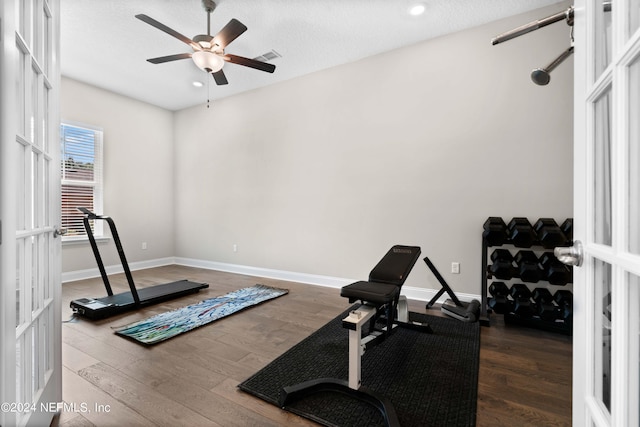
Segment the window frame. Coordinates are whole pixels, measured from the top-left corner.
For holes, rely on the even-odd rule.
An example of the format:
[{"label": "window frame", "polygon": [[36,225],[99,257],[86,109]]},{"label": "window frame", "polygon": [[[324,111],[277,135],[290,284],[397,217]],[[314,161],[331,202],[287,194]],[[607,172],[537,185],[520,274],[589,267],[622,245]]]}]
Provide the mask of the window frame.
[{"label": "window frame", "polygon": [[[103,174],[104,166],[104,133],[103,128],[83,123],[66,120],[61,120],[60,125],[61,157],[60,161],[61,181],[61,191],[60,208],[62,212],[64,187],[69,185],[93,188],[93,211],[101,215],[103,208],[104,180]],[[93,181],[81,180],[76,180],[65,178],[63,171],[63,165],[65,161],[65,149],[63,127],[66,126],[94,132],[94,156]],[[88,237],[85,231],[83,233],[71,235],[63,235],[62,240],[63,244],[78,243],[88,242]],[[104,235],[103,221],[95,221],[93,224],[93,233],[96,239],[104,239],[108,237]],[[61,227],[66,228],[66,224],[62,223]],[[79,211],[78,215],[83,215]]]}]

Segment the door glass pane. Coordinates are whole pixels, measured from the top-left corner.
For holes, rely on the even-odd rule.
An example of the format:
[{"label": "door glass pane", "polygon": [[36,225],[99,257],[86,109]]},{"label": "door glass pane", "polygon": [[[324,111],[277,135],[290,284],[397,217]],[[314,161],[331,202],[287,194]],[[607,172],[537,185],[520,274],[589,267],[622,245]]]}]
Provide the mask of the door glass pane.
[{"label": "door glass pane", "polygon": [[27,148],[18,142],[17,163],[17,175],[15,183],[17,192],[16,209],[17,230],[23,230],[26,226],[24,216],[26,210],[27,202],[26,188],[27,190],[26,175],[27,177],[26,164]]},{"label": "door glass pane", "polygon": [[38,101],[38,91],[39,87],[38,82],[38,72],[35,68],[31,67],[30,81],[31,85],[31,99],[29,113],[28,117],[29,123],[29,133],[28,137],[30,142],[39,145],[39,136],[36,131],[37,131],[37,121],[39,104]]},{"label": "door glass pane", "polygon": [[53,337],[54,330],[53,329],[54,322],[53,319],[53,312],[52,307],[53,306],[49,305],[46,310],[46,319],[45,332],[44,336],[45,341],[43,345],[44,351],[44,362],[45,372],[49,372],[52,368],[53,356],[53,347],[54,343],[52,343],[49,337]]},{"label": "door glass pane", "polygon": [[24,353],[24,335],[17,338],[16,343],[16,402],[24,402],[23,387],[24,382],[23,375],[23,365],[22,356]]},{"label": "door glass pane", "polygon": [[611,110],[612,104],[611,87],[609,87],[605,93],[595,102],[594,153],[594,234],[594,239],[596,243],[607,245],[611,245],[612,226],[611,221],[611,208],[612,204],[611,191]]},{"label": "door glass pane", "polygon": [[52,293],[50,277],[51,273],[51,261],[53,248],[52,241],[49,232],[41,236],[44,242],[43,244],[45,249],[42,254],[42,270],[41,274],[43,279],[42,287],[43,285],[43,300],[45,301],[52,297],[53,291]]},{"label": "door glass pane", "polygon": [[32,21],[31,23],[32,27],[31,36],[31,53],[34,60],[38,62],[41,67],[42,61],[42,46],[41,44],[42,40],[40,34],[40,17],[38,11],[38,6],[39,0],[35,0],[33,4],[32,17],[31,16]]},{"label": "door glass pane", "polygon": [[[628,231],[629,251],[635,254],[640,254],[640,223],[638,220],[640,217],[640,120],[638,119],[640,116],[640,61],[636,60],[629,69],[629,93],[636,95],[630,97],[629,130],[629,152],[627,157],[629,170],[629,190]],[[640,4],[640,0],[636,1]]]},{"label": "door glass pane", "polygon": [[21,240],[19,247],[22,247],[21,260],[21,280],[20,278],[21,315],[20,319],[21,325],[27,323],[31,320],[32,299],[32,271],[31,266],[33,250],[32,237],[30,236],[19,240]]},{"label": "door glass pane", "polygon": [[628,342],[630,358],[629,375],[629,388],[628,392],[629,400],[629,425],[640,425],[640,406],[632,402],[640,402],[640,304],[640,277],[629,273],[627,276],[627,281],[629,288],[629,318],[629,333]]},{"label": "door glass pane", "polygon": [[44,151],[48,153],[50,149],[49,134],[49,128],[48,130],[49,122],[50,111],[49,100],[49,90],[45,84],[42,89],[42,94],[43,98],[42,101],[42,108],[43,110],[41,120],[42,125],[41,129],[42,139],[42,147]]},{"label": "door glass pane", "polygon": [[30,202],[31,206],[29,224],[29,229],[35,229],[40,225],[38,221],[38,213],[40,212],[39,199],[39,171],[39,155],[32,151],[31,156],[31,169],[30,192],[31,198]]},{"label": "door glass pane", "polygon": [[[611,31],[612,25],[612,19],[611,7],[596,8],[595,55],[595,74],[596,80],[607,67],[611,61],[612,55],[612,36]],[[611,2],[603,2],[606,3],[613,3]]]},{"label": "door glass pane", "polygon": [[39,331],[37,326],[38,322],[35,322],[31,327],[31,338],[30,355],[31,373],[30,377],[31,381],[31,387],[30,391],[31,393],[31,397],[35,395],[39,388],[39,367],[37,354],[39,345]]},{"label": "door glass pane", "polygon": [[31,7],[32,8],[32,0],[23,0],[17,3],[21,6],[18,7],[19,15],[19,28],[18,26],[19,32],[26,42],[28,46],[32,47],[30,43],[31,41],[32,19]]},{"label": "door glass pane", "polygon": [[[611,265],[599,260],[595,260],[594,271],[595,300],[596,327],[594,341],[597,344],[595,357],[596,363],[595,367],[599,370],[594,377],[596,382],[594,389],[597,399],[598,397],[610,412],[611,402],[611,321],[612,315],[611,296]],[[598,348],[601,349],[598,355]]]},{"label": "door glass pane", "polygon": [[15,107],[17,122],[17,131],[18,135],[25,136],[26,134],[25,120],[26,114],[25,112],[26,108],[26,97],[25,72],[26,54],[17,49],[20,52],[19,57],[18,67],[16,75],[16,103]]},{"label": "door glass pane", "polygon": [[40,261],[39,257],[40,253],[39,246],[39,236],[30,236],[32,252],[31,261],[31,308],[32,312],[33,312],[40,308],[39,303],[40,286],[39,273],[39,267]]},{"label": "door glass pane", "polygon": [[51,18],[47,11],[47,7],[43,4],[42,15],[42,27],[41,31],[43,56],[43,61],[42,66],[45,74],[49,75],[51,71],[50,66],[51,47],[50,40]]},{"label": "door glass pane", "polygon": [[51,191],[51,160],[43,156],[42,157],[42,189],[41,202],[43,206],[43,212],[41,212],[42,222],[43,226],[51,225],[51,215],[49,202],[51,199],[50,193]]},{"label": "door glass pane", "polygon": [[640,0],[629,0],[629,20],[630,18],[629,25],[629,37],[633,35],[635,31],[637,31],[640,26]]},{"label": "door glass pane", "polygon": [[24,247],[22,239],[17,239],[16,250],[16,327],[24,322],[24,314],[23,316],[24,305],[22,302],[22,298],[24,294],[23,289],[23,284],[24,280],[23,276],[24,272]]},{"label": "door glass pane", "polygon": [[23,402],[30,402],[32,399],[33,393],[32,395],[31,367],[32,343],[32,339],[31,328],[27,327],[23,334],[23,345],[22,349],[23,353],[21,354],[22,358],[22,366],[23,388],[23,394],[24,398]]}]

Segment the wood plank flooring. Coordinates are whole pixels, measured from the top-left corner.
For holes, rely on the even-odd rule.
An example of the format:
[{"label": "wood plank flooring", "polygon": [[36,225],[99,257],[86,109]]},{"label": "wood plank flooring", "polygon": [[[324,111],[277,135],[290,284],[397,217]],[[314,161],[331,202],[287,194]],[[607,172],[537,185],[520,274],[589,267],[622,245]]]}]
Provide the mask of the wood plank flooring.
[{"label": "wood plank flooring", "polygon": [[[75,320],[62,324],[63,400],[78,407],[84,404],[88,410],[64,411],[57,421],[60,426],[315,426],[314,422],[296,416],[238,390],[238,384],[350,306],[337,289],[179,266],[168,266],[133,272],[136,283],[140,287],[183,279],[209,283],[210,287],[200,293],[101,321]],[[571,338],[554,333],[505,325],[500,316],[494,316],[491,327],[481,327],[481,340],[477,426],[571,426]],[[115,335],[111,328],[252,285],[257,283],[290,289],[290,294],[152,347],[146,347]],[[104,296],[103,282],[98,278],[63,284],[63,320],[71,319],[72,313],[68,306],[71,299]],[[113,275],[111,281],[115,292],[126,290],[125,275]],[[426,313],[424,302],[410,301],[410,311]],[[430,309],[429,314],[440,315],[439,310]]]}]

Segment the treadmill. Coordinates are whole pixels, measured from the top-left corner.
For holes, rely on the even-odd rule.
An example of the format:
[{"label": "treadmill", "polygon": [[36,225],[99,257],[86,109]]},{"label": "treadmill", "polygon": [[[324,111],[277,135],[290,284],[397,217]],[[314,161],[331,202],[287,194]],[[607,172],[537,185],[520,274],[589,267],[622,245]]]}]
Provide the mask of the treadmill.
[{"label": "treadmill", "polygon": [[[207,283],[198,283],[184,280],[137,289],[127,262],[121,242],[114,223],[113,219],[107,216],[97,215],[86,208],[81,207],[77,209],[84,214],[83,223],[92,248],[108,295],[100,298],[82,298],[71,301],[70,306],[74,313],[93,320],[107,318],[127,311],[136,310],[142,307],[192,294],[209,287]],[[113,293],[89,220],[103,220],[108,223],[126,276],[130,291],[117,294]]]}]

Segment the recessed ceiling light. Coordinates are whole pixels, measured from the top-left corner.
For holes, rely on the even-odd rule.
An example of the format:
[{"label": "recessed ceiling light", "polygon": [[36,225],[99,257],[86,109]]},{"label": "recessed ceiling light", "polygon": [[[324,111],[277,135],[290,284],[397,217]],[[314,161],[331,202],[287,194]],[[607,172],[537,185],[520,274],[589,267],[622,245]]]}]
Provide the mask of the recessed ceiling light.
[{"label": "recessed ceiling light", "polygon": [[198,87],[203,87],[204,84],[200,81],[194,81],[192,82],[193,86]]},{"label": "recessed ceiling light", "polygon": [[421,3],[420,3],[412,5],[409,9],[409,14],[413,16],[417,16],[421,15],[425,12],[426,8],[425,4]]}]

